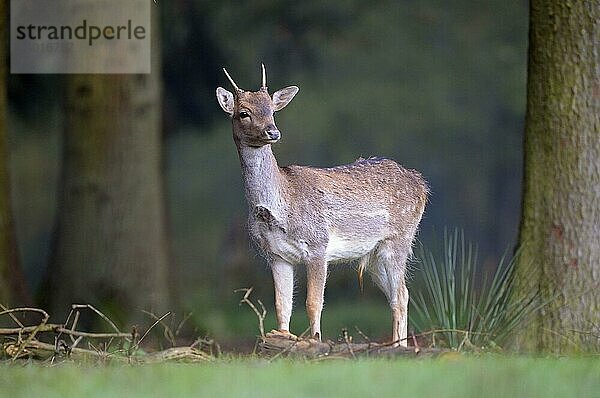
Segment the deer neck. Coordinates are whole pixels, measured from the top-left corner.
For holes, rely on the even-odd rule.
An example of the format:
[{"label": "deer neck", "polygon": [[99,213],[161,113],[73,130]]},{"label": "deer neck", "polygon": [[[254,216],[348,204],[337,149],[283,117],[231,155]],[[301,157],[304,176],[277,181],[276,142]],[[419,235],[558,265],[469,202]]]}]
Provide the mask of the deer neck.
[{"label": "deer neck", "polygon": [[245,188],[246,197],[251,211],[258,206],[266,207],[276,218],[281,217],[285,211],[286,206],[285,195],[285,180],[280,170],[270,145],[265,145],[261,147],[251,147],[240,145],[238,148]]}]

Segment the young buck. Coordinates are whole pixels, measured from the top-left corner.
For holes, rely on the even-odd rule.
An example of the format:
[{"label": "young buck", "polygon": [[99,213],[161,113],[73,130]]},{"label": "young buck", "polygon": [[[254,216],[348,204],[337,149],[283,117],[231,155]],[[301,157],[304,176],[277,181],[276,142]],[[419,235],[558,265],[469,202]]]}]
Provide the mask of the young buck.
[{"label": "young buck", "polygon": [[282,137],[274,122],[274,113],[286,107],[299,90],[296,86],[285,87],[269,96],[264,65],[262,65],[262,87],[256,93],[240,89],[224,68],[225,73],[234,89],[233,93],[221,87],[215,90],[219,105],[232,119],[234,141],[239,155],[249,210],[249,232],[270,263],[274,282],[276,311],[278,330],[271,331],[272,335],[294,337],[288,330],[292,309],[295,270],[301,263],[307,267],[307,293],[306,306],[312,337],[321,339],[320,317],[322,311],[328,264],[338,262],[357,262],[361,284],[363,270],[367,270],[390,303],[393,323],[392,339],[401,345],[406,345],[408,292],[405,281],[407,262],[411,254],[413,241],[426,204],[428,191],[426,183],[418,172],[404,168],[392,160],[380,158],[359,159],[350,164],[331,168],[319,168],[295,165],[279,167],[270,146]]}]

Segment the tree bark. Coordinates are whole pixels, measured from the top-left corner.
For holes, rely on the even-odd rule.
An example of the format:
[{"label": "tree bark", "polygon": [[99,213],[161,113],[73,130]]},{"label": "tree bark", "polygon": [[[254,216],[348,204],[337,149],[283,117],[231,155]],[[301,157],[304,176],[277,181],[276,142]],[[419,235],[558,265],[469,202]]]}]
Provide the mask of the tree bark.
[{"label": "tree bark", "polygon": [[10,184],[7,127],[7,92],[6,88],[7,74],[7,48],[6,44],[8,24],[8,14],[5,0],[0,0],[0,303],[13,306],[18,305],[28,305],[31,301],[24,276],[21,267],[17,248],[15,230],[10,197]]},{"label": "tree bark", "polygon": [[518,266],[519,289],[523,295],[539,288],[541,304],[547,303],[532,323],[524,340],[525,346],[542,350],[563,352],[574,348],[583,349],[599,346],[600,326],[600,42],[600,1],[532,0],[530,4],[530,20],[526,125],[524,145],[525,159],[523,203],[519,242],[522,249]]},{"label": "tree bark", "polygon": [[162,167],[161,100],[161,78],[157,7],[153,6],[152,59],[152,72],[148,75],[72,75],[67,78],[62,173],[58,214],[48,283],[43,294],[53,316],[66,314],[73,302],[91,303],[122,322],[136,321],[146,318],[140,310],[160,312],[169,306],[169,260],[166,233]]}]

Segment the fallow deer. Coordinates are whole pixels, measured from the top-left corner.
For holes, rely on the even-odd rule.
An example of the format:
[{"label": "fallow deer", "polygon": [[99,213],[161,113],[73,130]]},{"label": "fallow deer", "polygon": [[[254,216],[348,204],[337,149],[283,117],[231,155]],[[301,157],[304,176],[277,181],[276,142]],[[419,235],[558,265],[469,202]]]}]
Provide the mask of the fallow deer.
[{"label": "fallow deer", "polygon": [[301,264],[305,265],[307,274],[307,293],[306,306],[312,338],[321,339],[321,319],[328,264],[338,262],[358,264],[359,278],[365,269],[370,273],[375,283],[384,293],[391,308],[393,324],[392,339],[398,344],[406,346],[408,300],[409,296],[405,281],[408,260],[411,255],[413,241],[427,201],[428,188],[421,174],[414,170],[405,169],[393,160],[381,158],[358,159],[354,163],[330,168],[319,168],[293,165],[280,168],[270,146],[280,140],[281,134],[274,121],[274,113],[286,107],[300,89],[294,85],[276,91],[272,96],[268,93],[265,68],[262,64],[262,87],[255,92],[240,89],[225,69],[225,74],[234,89],[233,93],[221,87],[215,89],[219,105],[232,119],[233,137],[240,159],[246,197],[249,207],[249,233],[269,262],[274,282],[276,314],[279,329],[270,332],[276,336],[295,337],[289,330],[294,288],[294,272]]}]

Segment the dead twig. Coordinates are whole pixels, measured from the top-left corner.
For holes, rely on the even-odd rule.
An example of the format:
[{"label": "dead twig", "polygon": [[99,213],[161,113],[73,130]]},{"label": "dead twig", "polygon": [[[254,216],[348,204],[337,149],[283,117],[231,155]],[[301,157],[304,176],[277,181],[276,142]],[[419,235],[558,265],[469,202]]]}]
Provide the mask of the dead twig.
[{"label": "dead twig", "polygon": [[190,319],[193,314],[193,312],[189,312],[189,313],[185,315],[178,325],[175,331],[175,336],[178,336],[185,323]]},{"label": "dead twig", "polygon": [[[490,335],[490,333],[482,332],[475,332],[466,330],[447,328],[443,329],[437,329],[431,330],[417,334],[412,334],[411,338],[416,339],[414,338],[427,336],[432,335],[432,342],[431,346],[436,347],[436,334],[449,332],[452,333],[463,333],[467,338],[469,334],[474,335]],[[464,339],[463,339],[460,346],[465,345],[462,343],[466,343]],[[401,341],[409,339],[407,338],[401,340]],[[471,344],[467,346],[473,346]]]},{"label": "dead twig", "polygon": [[569,331],[577,334],[590,336],[592,337],[599,338],[600,340],[600,335],[595,332],[589,331],[585,331],[573,329],[570,329]]},{"label": "dead twig", "polygon": [[[17,317],[14,316],[14,313],[10,312],[8,312],[8,314],[15,323],[20,327],[24,327],[24,325],[19,321]],[[0,309],[1,309],[4,311],[8,311],[9,309],[9,308],[1,304],[0,305]]]},{"label": "dead twig", "polygon": [[264,321],[266,317],[267,312],[265,307],[260,299],[256,299],[261,308],[260,313],[255,305],[249,298],[249,297],[253,290],[253,286],[249,288],[242,288],[234,290],[234,292],[243,292],[245,293],[241,300],[240,299],[239,305],[246,303],[254,312],[258,316],[260,336],[263,338],[265,337],[264,326]]},{"label": "dead twig", "polygon": [[72,307],[73,310],[78,309],[88,309],[94,312],[95,313],[108,323],[113,329],[116,333],[120,333],[120,331],[117,327],[112,320],[111,320],[103,313],[90,304],[73,304]]},{"label": "dead twig", "polygon": [[410,330],[412,331],[410,332],[414,348],[415,353],[417,353],[417,355],[420,351],[421,350],[417,340],[414,334],[414,331]]},{"label": "dead twig", "polygon": [[[44,357],[44,354],[49,354],[53,356],[60,354],[60,351],[57,352],[55,345],[41,342],[36,340],[29,342],[23,347],[26,349],[35,352],[40,356]],[[93,358],[106,360],[106,354],[96,350],[91,350],[80,348],[70,348],[70,355],[74,355],[78,359],[88,359]],[[116,356],[114,358],[118,361],[122,362],[126,362],[128,358]]]},{"label": "dead twig", "polygon": [[[49,314],[45,311],[41,309],[37,308],[27,307],[20,307],[16,308],[6,309],[0,311],[0,316],[8,314],[12,314],[20,312],[34,312],[38,313],[42,315],[43,319],[49,319]],[[17,324],[22,325],[17,319]],[[14,316],[10,316],[14,319],[15,319]]]},{"label": "dead twig", "polygon": [[543,330],[549,332],[554,335],[563,339],[573,346],[574,347],[578,349],[580,348],[578,344],[571,339],[565,335],[556,331],[552,330],[548,328],[543,328]]},{"label": "dead twig", "polygon": [[371,339],[365,334],[356,326],[354,327],[357,332],[365,341],[365,342],[370,343],[371,341]]},{"label": "dead twig", "polygon": [[163,335],[167,341],[171,344],[172,347],[176,346],[175,336],[170,327],[170,326],[163,322],[164,318],[164,316],[161,320],[158,316],[151,312],[145,311],[143,310],[142,312],[147,315],[153,318],[154,320],[159,321],[160,324],[163,328]]},{"label": "dead twig", "polygon": [[47,312],[43,310],[38,308],[28,307],[18,307],[20,308],[6,309],[0,312],[0,316],[8,314],[13,314],[19,312],[33,312],[38,313],[42,315],[42,319],[39,325],[33,328],[33,329],[23,343],[20,342],[21,334],[19,334],[19,346],[12,356],[13,361],[19,357],[23,351],[26,344],[30,342],[34,339],[40,328],[42,328],[47,322],[50,316]]},{"label": "dead twig", "polygon": [[138,348],[141,343],[151,330],[165,318],[171,314],[171,312],[167,312],[153,323],[146,331],[142,336],[135,344],[133,347],[132,352],[134,352]]},{"label": "dead twig", "polygon": [[346,346],[350,353],[353,359],[356,359],[356,356],[352,347],[351,342],[351,335],[350,338],[346,328],[343,328],[342,331],[342,336],[346,345]]},{"label": "dead twig", "polygon": [[[210,351],[209,354],[212,356],[216,357],[220,357],[221,355],[221,348],[219,344],[213,339],[203,338],[198,338],[188,347],[192,348],[196,348],[198,345],[202,350],[202,347],[208,347]],[[213,346],[214,348],[216,352],[213,352]]]}]

